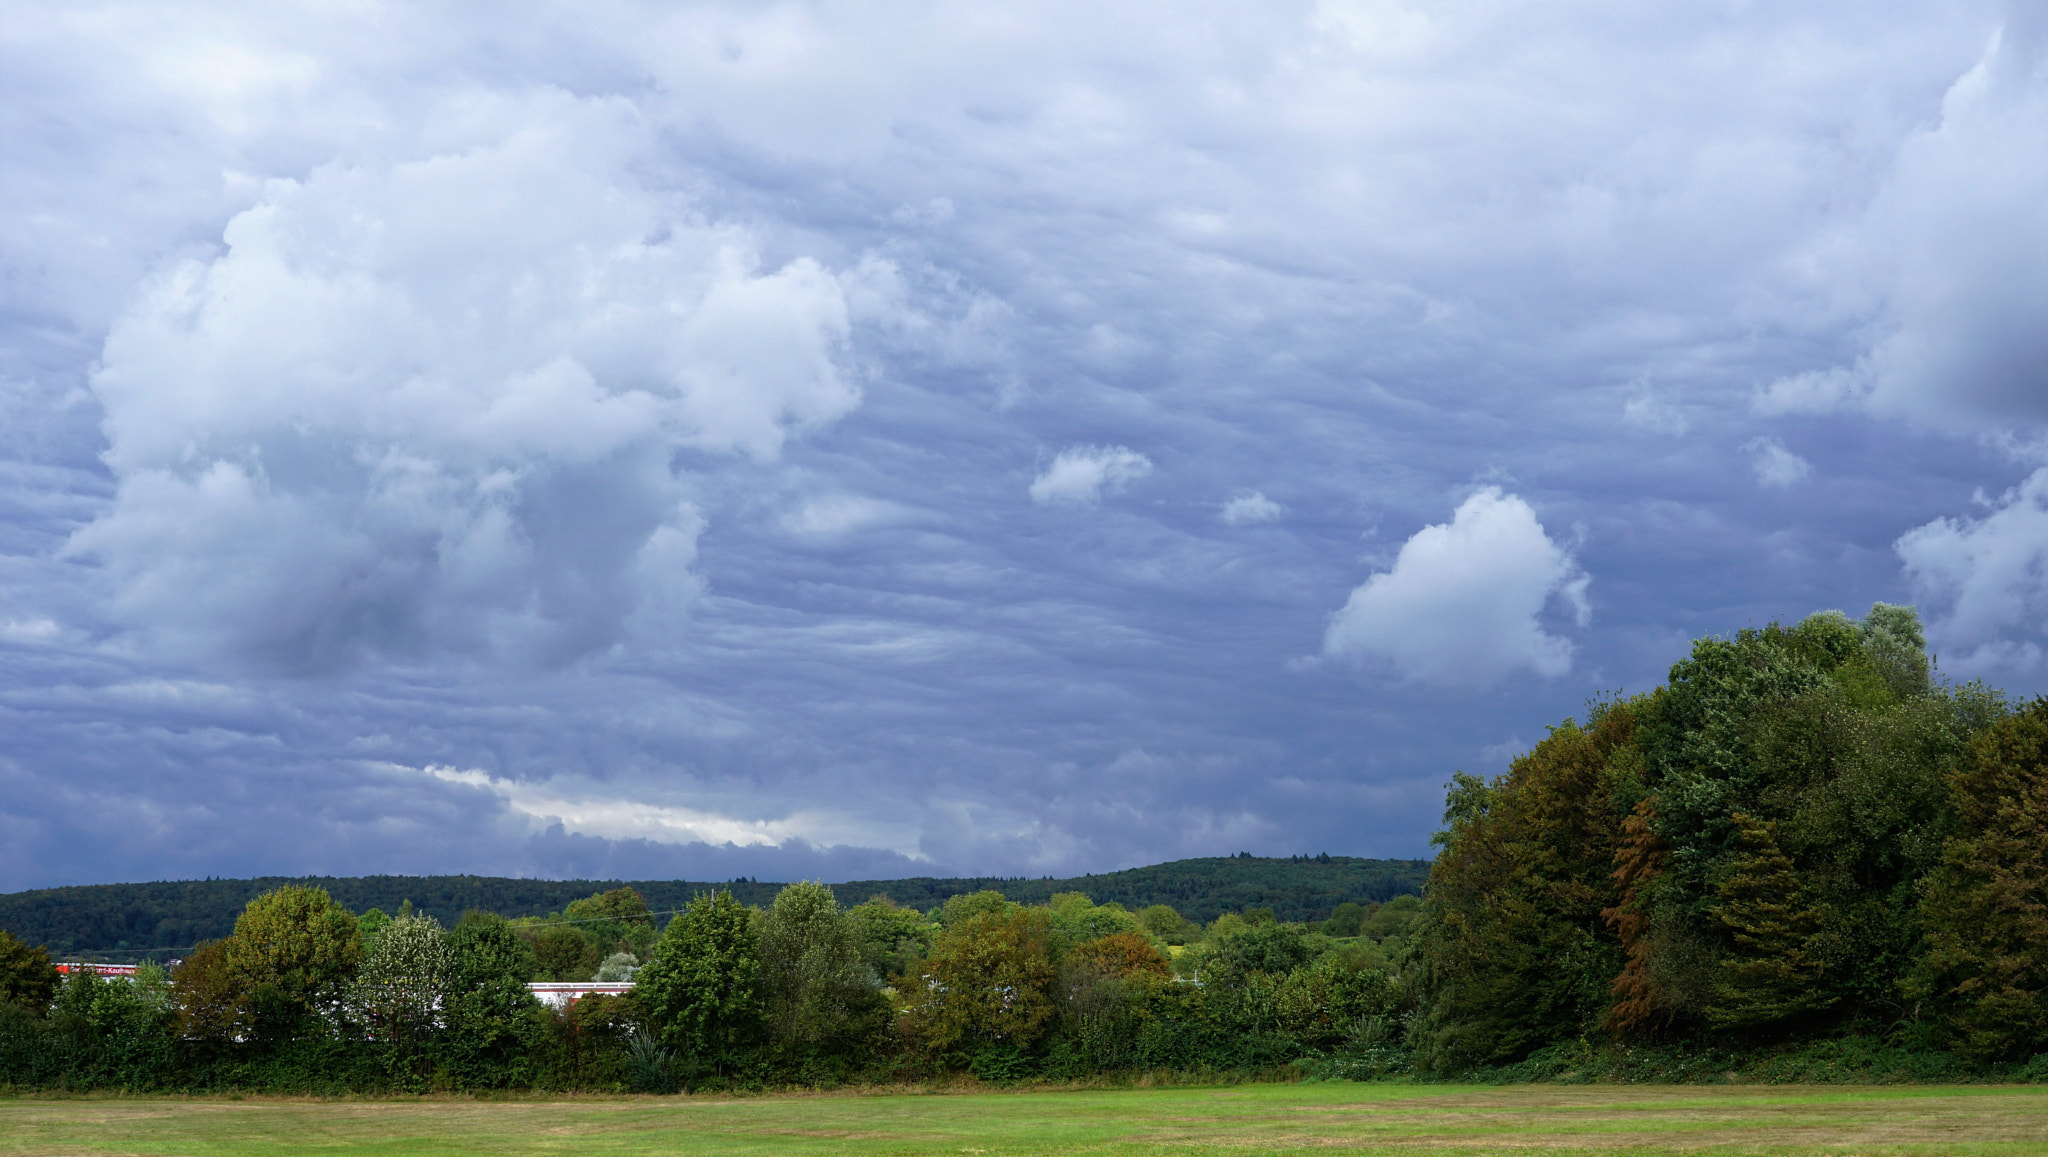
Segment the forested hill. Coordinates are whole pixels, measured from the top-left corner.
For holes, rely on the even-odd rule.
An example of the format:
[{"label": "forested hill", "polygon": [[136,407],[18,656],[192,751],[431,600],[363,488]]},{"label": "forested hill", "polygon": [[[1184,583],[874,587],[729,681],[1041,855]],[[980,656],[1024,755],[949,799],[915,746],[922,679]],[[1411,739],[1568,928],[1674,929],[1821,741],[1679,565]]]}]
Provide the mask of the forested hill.
[{"label": "forested hill", "polygon": [[[348,909],[396,911],[405,901],[448,925],[472,908],[512,917],[546,915],[583,896],[621,886],[621,881],[527,879],[471,876],[371,876],[326,878],[275,877],[59,887],[0,895],[0,927],[61,957],[89,953],[118,959],[167,954],[228,935],[249,899],[287,883],[318,883]],[[1225,912],[1268,907],[1282,920],[1324,919],[1339,903],[1379,901],[1420,891],[1429,862],[1329,856],[1279,858],[1239,857],[1194,859],[1077,878],[924,878],[836,883],[833,887],[845,905],[884,895],[906,906],[929,910],[952,896],[991,888],[1024,903],[1042,903],[1057,892],[1082,892],[1098,903],[1118,902],[1131,909],[1165,903],[1190,919],[1206,922]],[[630,881],[655,911],[674,911],[700,892],[727,887],[745,904],[766,905],[783,885],[765,882]]]}]

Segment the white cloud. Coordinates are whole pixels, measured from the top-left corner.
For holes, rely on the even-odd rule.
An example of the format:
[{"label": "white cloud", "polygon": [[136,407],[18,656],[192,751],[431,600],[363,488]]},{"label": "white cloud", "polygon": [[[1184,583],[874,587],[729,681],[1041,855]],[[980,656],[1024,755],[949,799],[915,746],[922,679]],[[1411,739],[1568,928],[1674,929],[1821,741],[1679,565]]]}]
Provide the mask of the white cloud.
[{"label": "white cloud", "polygon": [[687,204],[635,180],[635,163],[653,139],[625,104],[542,93],[466,106],[463,138],[417,158],[328,163],[301,181],[274,181],[227,226],[219,253],[177,264],[156,278],[113,326],[94,378],[119,489],[111,510],[73,538],[72,552],[104,564],[121,615],[183,651],[226,650],[288,665],[332,666],[367,652],[414,652],[446,647],[552,663],[610,641],[650,586],[686,598],[696,582],[685,570],[701,520],[670,460],[679,447],[773,461],[791,433],[833,421],[859,404],[860,392],[838,366],[851,324],[839,279],[806,257],[764,269],[744,231],[699,223]]},{"label": "white cloud", "polygon": [[1274,521],[1283,516],[1284,508],[1258,491],[1248,491],[1234,496],[1223,505],[1219,518],[1226,524],[1233,526],[1247,525]]},{"label": "white cloud", "polygon": [[695,809],[647,804],[631,800],[586,796],[578,799],[550,786],[492,776],[486,772],[428,765],[422,773],[439,781],[486,790],[501,798],[511,810],[542,826],[559,821],[570,832],[612,838],[639,838],[672,843],[698,842],[750,846],[780,844],[796,835],[785,823],[740,820]]},{"label": "white cloud", "polygon": [[824,539],[837,538],[866,528],[900,521],[910,513],[895,504],[859,495],[838,493],[812,497],[783,515],[780,521],[784,529],[800,537]]},{"label": "white cloud", "polygon": [[1623,418],[1628,424],[1656,433],[1675,436],[1685,434],[1690,424],[1683,410],[1645,391],[1631,396],[1624,405]]},{"label": "white cloud", "polygon": [[1058,504],[1095,505],[1105,493],[1116,493],[1131,482],[1149,475],[1153,469],[1153,463],[1142,454],[1122,446],[1083,446],[1064,449],[1028,489],[1033,502],[1042,505]]},{"label": "white cloud", "polygon": [[44,645],[57,642],[64,632],[61,626],[53,620],[46,618],[24,620],[10,619],[0,623],[0,640],[21,645]]},{"label": "white cloud", "polygon": [[481,789],[498,797],[514,813],[541,829],[558,823],[570,833],[616,840],[644,840],[669,844],[699,843],[745,847],[779,846],[797,840],[826,845],[850,835],[867,840],[872,847],[879,841],[904,845],[893,850],[920,859],[911,830],[883,832],[870,825],[855,826],[828,814],[795,813],[778,820],[745,820],[694,808],[655,804],[592,793],[589,785],[534,783],[490,775],[480,770],[428,765],[422,774],[442,782]]},{"label": "white cloud", "polygon": [[1567,551],[1549,538],[1528,503],[1495,487],[1484,487],[1462,503],[1449,523],[1426,526],[1403,545],[1391,570],[1377,574],[1356,589],[1333,618],[1325,636],[1324,653],[1335,657],[1383,659],[1407,679],[1443,685],[1490,685],[1520,669],[1552,678],[1572,668],[1573,644],[1545,631],[1538,618],[1553,597],[1562,598],[1583,627],[1591,617],[1585,593],[1589,580]]},{"label": "white cloud", "polygon": [[[1856,357],[1912,311],[1879,306],[1947,285],[1942,247],[1914,239],[1919,286],[1883,265],[1902,237],[1864,220],[1902,139],[1939,117],[1938,95],[1982,55],[1996,5],[1605,6],[1345,0],[1306,4],[853,6],[717,0],[682,6],[247,5],[12,5],[0,53],[0,343],[2,446],[44,465],[0,464],[0,619],[61,624],[55,638],[3,638],[8,742],[0,763],[0,881],[83,872],[550,869],[492,833],[529,830],[488,791],[409,776],[365,784],[360,759],[482,767],[574,806],[622,800],[683,809],[643,830],[787,817],[783,800],[857,817],[887,799],[974,872],[1329,844],[1410,855],[1440,808],[1422,772],[1471,755],[1471,695],[1418,695],[1382,729],[1379,757],[1303,795],[1245,771],[1313,758],[1356,732],[1356,712],[1261,678],[1288,659],[1285,624],[1331,612],[1328,527],[1266,537],[1255,560],[1191,531],[1175,502],[1094,521],[1081,544],[1003,515],[1070,442],[1141,439],[1204,522],[1246,481],[1324,511],[1365,492],[1400,510],[1490,462],[1553,486],[1631,539],[1609,632],[1570,631],[1571,579],[1538,621],[1586,649],[1570,665],[1644,668],[1626,623],[1671,622],[1673,593],[1706,587],[1735,620],[1839,570],[1848,522],[1819,502],[1784,512],[1760,566],[1753,518],[1719,500],[1749,384],[1844,362],[1807,394],[1868,395]],[[183,673],[163,652],[106,644],[124,622],[180,649],[362,665],[342,681],[208,674],[260,705],[188,704],[174,716],[82,688]],[[1953,158],[1961,180],[1993,187],[2036,162],[2025,123]],[[119,621],[54,546],[101,516],[77,547],[103,559]],[[1958,277],[1981,265],[1968,187],[1955,190]],[[1871,494],[1896,501],[1925,471],[1893,471],[1879,430]],[[100,437],[99,398],[52,417],[99,361],[112,443]],[[1562,663],[1510,621],[1518,671]],[[1102,736],[1157,757],[1099,773]],[[1982,467],[1973,446],[1931,451],[1944,477]],[[873,409],[826,438],[800,438],[856,402]],[[1525,685],[1497,706],[1521,716],[1555,692]],[[590,657],[546,674],[495,657]],[[1814,422],[1799,437],[1816,462],[1834,430]]]},{"label": "white cloud", "polygon": [[1867,366],[1835,367],[1784,376],[1771,382],[1753,398],[1752,408],[1757,413],[1768,416],[1802,413],[1825,413],[1848,405],[1867,401],[1871,383]]},{"label": "white cloud", "polygon": [[1875,291],[1867,328],[1876,334],[1851,363],[1783,376],[1770,384],[1756,402],[1762,412],[1823,411],[1858,404],[1939,427],[1991,429],[2048,422],[2048,208],[2048,24],[2029,6],[2013,5],[2003,30],[1981,60],[1946,92],[1938,123],[1909,136],[1899,149],[1887,182],[1866,215],[1826,249],[1841,294],[1852,301]]},{"label": "white cloud", "polygon": [[1776,488],[1786,488],[1806,478],[1812,472],[1809,462],[1790,450],[1777,438],[1765,436],[1753,439],[1742,447],[1742,452],[1749,457],[1759,485]]},{"label": "white cloud", "polygon": [[2048,468],[2042,468],[1993,503],[1991,512],[1980,518],[1938,519],[1907,532],[1895,544],[1908,582],[1920,602],[1930,610],[1929,636],[1947,668],[1968,676],[2000,669],[2031,670],[2039,665],[2042,650],[2037,642],[2019,636],[2039,633],[2048,616]]}]

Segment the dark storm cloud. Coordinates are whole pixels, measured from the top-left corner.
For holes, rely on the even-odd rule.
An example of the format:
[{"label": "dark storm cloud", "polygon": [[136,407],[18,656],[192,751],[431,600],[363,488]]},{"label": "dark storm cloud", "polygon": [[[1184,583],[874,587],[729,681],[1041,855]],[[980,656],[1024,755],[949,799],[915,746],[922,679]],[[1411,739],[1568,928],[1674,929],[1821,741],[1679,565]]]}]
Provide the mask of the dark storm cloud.
[{"label": "dark storm cloud", "polygon": [[0,202],[0,735],[0,885],[227,872],[468,871],[702,876],[1074,871],[1237,850],[1420,854],[1451,769],[1491,770],[1598,689],[1649,686],[1692,634],[1879,599],[1926,598],[1946,659],[2028,679],[2041,662],[2041,383],[2044,85],[2036,10],[1819,4],[1763,10],[1331,0],[1290,6],[923,5],[884,13],[806,6],[516,8],[479,22],[436,9],[26,9],[0,43]]}]

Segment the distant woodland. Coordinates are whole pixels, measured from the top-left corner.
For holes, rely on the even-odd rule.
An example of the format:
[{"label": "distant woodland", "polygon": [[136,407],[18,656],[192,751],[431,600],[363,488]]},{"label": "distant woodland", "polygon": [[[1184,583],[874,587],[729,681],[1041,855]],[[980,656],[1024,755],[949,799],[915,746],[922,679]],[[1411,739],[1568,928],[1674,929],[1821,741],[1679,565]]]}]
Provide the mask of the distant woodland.
[{"label": "distant woodland", "polygon": [[[318,885],[347,910],[397,912],[404,904],[451,927],[466,912],[477,909],[511,918],[543,916],[596,893],[631,886],[657,914],[677,911],[699,894],[728,889],[743,905],[766,906],[784,885],[744,880],[726,882],[545,880],[472,876],[275,877],[60,887],[0,895],[0,928],[29,943],[45,945],[59,957],[123,962],[173,958],[203,942],[226,937],[250,899],[285,885]],[[1430,866],[1427,860],[1385,860],[1323,855],[1277,858],[1242,856],[1187,860],[1077,878],[918,878],[834,884],[835,893],[852,903],[882,896],[901,906],[930,911],[956,896],[994,889],[1019,902],[1041,904],[1057,893],[1077,892],[1134,910],[1163,903],[1204,924],[1225,913],[1263,908],[1288,921],[1324,920],[1341,904],[1378,902],[1420,892]]]},{"label": "distant woodland", "polygon": [[[1593,701],[1493,779],[1453,773],[1431,864],[1317,857],[1196,860],[1077,880],[605,886],[473,879],[236,882],[58,890],[12,896],[0,942],[0,1087],[348,1091],[514,1088],[667,1091],[977,1077],[986,1081],[1226,1074],[1382,1079],[1722,1080],[1731,1071],[1763,1079],[2048,1080],[2048,699],[2015,705],[1994,689],[1936,678],[1913,610],[1878,604],[1860,621],[1837,612],[1696,641],[1654,691]],[[40,927],[82,940],[218,937],[131,981],[56,974]],[[632,980],[631,991],[550,1009],[527,990],[533,980]]]}]

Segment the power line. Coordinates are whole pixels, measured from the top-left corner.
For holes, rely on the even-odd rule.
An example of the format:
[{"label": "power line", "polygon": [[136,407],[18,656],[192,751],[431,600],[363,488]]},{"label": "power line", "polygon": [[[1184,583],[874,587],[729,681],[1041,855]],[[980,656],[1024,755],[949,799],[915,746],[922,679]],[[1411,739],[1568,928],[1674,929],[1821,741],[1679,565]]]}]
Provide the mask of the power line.
[{"label": "power line", "polygon": [[[559,925],[595,923],[631,923],[643,917],[672,916],[687,910],[680,908],[645,912],[624,917],[593,917],[569,919],[541,919],[538,924],[519,926],[527,928],[544,928]],[[76,954],[139,954],[165,952],[192,951],[204,946],[204,944],[183,946],[151,946],[136,948],[71,948],[64,951]],[[517,919],[540,919],[529,917],[522,917]]]}]

